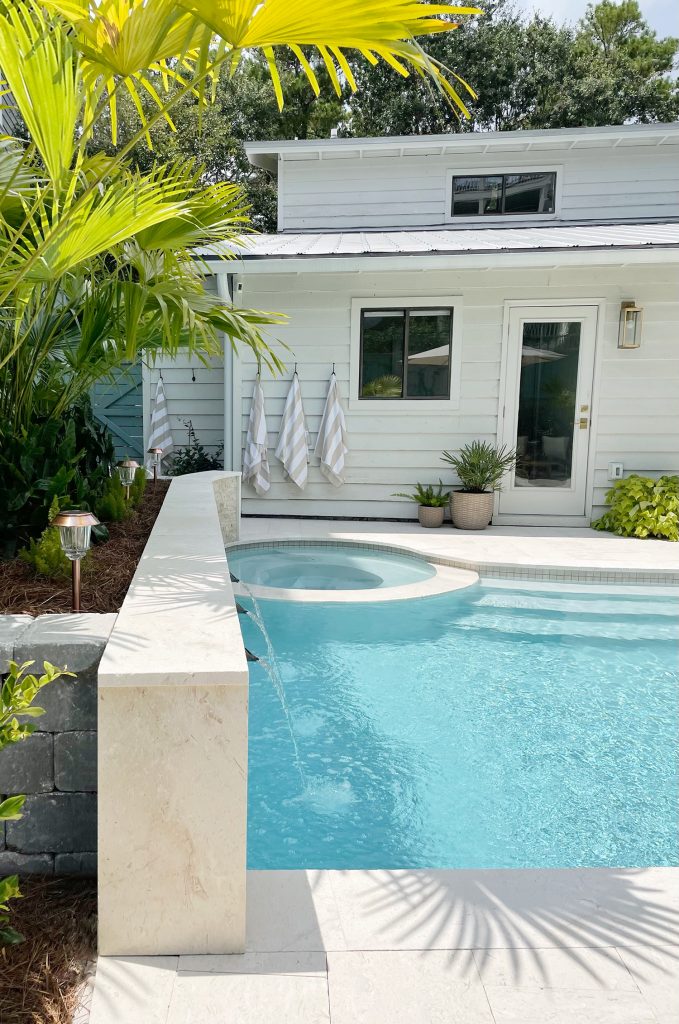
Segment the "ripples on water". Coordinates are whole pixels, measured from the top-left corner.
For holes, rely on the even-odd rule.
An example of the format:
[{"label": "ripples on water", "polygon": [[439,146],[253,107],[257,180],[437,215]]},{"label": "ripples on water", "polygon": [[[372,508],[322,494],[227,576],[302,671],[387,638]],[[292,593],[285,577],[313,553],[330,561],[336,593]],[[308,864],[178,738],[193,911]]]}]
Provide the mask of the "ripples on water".
[{"label": "ripples on water", "polygon": [[[251,664],[249,807],[249,866],[258,868],[637,866],[677,863],[677,714],[678,600],[662,596],[604,595],[480,586],[452,594],[417,600],[355,605],[260,602],[260,613],[270,640],[284,702],[261,665]],[[254,622],[242,617],[246,646],[272,659]]]}]

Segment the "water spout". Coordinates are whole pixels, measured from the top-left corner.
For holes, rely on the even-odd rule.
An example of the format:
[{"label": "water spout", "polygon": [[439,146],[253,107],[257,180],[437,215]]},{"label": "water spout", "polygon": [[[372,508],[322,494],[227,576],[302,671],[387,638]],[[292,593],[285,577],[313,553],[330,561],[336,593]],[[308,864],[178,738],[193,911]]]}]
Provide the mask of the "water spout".
[{"label": "water spout", "polygon": [[242,605],[238,602],[236,602],[236,610],[239,615],[250,615],[249,611]]},{"label": "water spout", "polygon": [[[287,700],[283,681],[270,637],[265,625],[259,604],[245,583],[241,583],[252,604],[252,610],[249,614],[250,619],[255,622],[264,639],[267,649],[267,658],[255,658],[265,670],[268,676],[280,703],[292,744],[294,761],[300,780],[303,792],[307,791],[307,782],[302,764],[296,737],[294,732],[291,712]],[[250,653],[246,649],[246,656]]]},{"label": "water spout", "polygon": [[259,662],[260,658],[254,654],[247,648],[245,648],[246,658],[247,662]]}]

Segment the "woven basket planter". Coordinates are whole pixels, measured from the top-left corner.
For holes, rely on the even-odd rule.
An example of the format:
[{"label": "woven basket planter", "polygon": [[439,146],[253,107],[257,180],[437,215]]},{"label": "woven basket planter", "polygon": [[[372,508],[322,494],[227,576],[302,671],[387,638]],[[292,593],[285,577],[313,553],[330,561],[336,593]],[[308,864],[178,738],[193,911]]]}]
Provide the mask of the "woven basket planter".
[{"label": "woven basket planter", "polygon": [[492,516],[494,501],[494,492],[472,493],[457,491],[452,491],[450,497],[450,508],[453,525],[459,529],[470,530],[483,530],[488,526]]},{"label": "woven basket planter", "polygon": [[419,505],[418,508],[418,518],[421,525],[426,528],[434,528],[441,527],[443,523],[445,510],[444,507],[432,507]]}]

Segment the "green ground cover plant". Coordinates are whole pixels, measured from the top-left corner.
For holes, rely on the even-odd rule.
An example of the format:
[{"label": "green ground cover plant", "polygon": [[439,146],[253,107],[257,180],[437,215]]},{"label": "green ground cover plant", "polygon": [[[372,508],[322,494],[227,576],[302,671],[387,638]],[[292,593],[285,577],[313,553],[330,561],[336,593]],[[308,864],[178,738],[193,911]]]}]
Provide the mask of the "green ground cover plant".
[{"label": "green ground cover plant", "polygon": [[614,484],[607,493],[606,501],[611,507],[591,525],[596,529],[612,532],[621,536],[644,538],[653,537],[679,542],[679,475],[664,475],[657,479],[647,478],[635,474]]}]

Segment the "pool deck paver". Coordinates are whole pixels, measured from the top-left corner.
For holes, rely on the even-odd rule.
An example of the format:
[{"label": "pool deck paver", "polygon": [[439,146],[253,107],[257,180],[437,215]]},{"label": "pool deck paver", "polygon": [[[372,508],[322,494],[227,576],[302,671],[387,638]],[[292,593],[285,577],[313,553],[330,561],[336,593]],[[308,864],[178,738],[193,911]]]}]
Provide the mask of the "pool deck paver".
[{"label": "pool deck paver", "polygon": [[600,868],[431,871],[256,871],[248,873],[248,951],[243,955],[99,959],[90,1024],[407,1024],[676,1024],[679,1019],[679,868],[615,869]]}]

